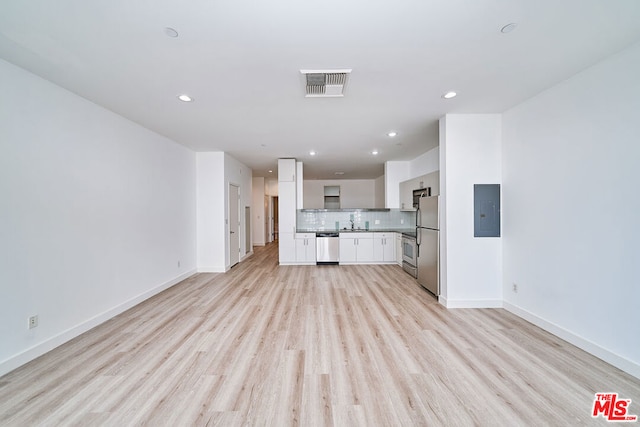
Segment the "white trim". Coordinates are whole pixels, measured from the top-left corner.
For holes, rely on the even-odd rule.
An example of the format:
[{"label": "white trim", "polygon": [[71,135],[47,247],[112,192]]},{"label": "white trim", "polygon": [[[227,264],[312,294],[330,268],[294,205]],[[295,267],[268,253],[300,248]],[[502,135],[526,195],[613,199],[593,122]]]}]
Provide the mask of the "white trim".
[{"label": "white trim", "polygon": [[468,300],[448,300],[442,296],[438,296],[438,302],[447,308],[503,308],[503,301],[500,299],[490,299]]},{"label": "white trim", "polygon": [[154,288],[116,306],[83,322],[60,333],[40,343],[5,360],[0,363],[0,376],[4,375],[65,343],[76,337],[105,322],[159,293],[196,274],[196,270],[191,270]]},{"label": "white trim", "polygon": [[583,350],[624,371],[637,378],[640,378],[640,364],[636,363],[598,345],[561,327],[517,306],[505,301],[503,303],[504,309],[524,319]]}]

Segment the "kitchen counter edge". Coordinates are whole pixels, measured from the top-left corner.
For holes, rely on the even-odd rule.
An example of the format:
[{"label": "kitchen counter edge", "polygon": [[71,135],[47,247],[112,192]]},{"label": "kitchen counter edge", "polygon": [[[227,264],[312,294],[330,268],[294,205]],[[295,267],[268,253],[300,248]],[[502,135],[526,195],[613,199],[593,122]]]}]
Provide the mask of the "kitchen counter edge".
[{"label": "kitchen counter edge", "polygon": [[342,233],[389,233],[393,232],[396,233],[400,233],[404,235],[415,236],[415,231],[414,227],[409,229],[371,229],[367,230],[363,229],[356,229],[352,230],[348,229],[342,229],[338,230],[332,229],[296,229],[296,233],[335,233],[333,232]]}]

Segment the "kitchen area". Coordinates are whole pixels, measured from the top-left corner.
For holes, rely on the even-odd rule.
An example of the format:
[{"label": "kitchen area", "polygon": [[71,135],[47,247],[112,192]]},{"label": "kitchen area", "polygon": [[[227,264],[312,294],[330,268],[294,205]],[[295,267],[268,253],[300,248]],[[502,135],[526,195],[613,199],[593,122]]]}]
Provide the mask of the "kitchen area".
[{"label": "kitchen area", "polygon": [[[421,285],[435,296],[439,295],[438,280],[438,172],[401,182],[398,187],[399,200],[396,208],[371,206],[371,201],[361,200],[357,201],[341,188],[353,184],[344,182],[312,183],[307,184],[308,194],[304,194],[305,183],[302,179],[302,163],[291,159],[280,159],[279,164],[279,253],[281,265],[343,265],[366,264],[397,264],[406,273],[415,278]],[[368,207],[354,207],[354,202]]]}]

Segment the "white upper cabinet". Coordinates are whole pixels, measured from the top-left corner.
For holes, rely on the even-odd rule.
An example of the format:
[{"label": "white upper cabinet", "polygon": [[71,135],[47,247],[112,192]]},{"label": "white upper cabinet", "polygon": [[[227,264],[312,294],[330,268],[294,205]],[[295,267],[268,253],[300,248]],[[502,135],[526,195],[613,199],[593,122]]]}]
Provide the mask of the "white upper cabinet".
[{"label": "white upper cabinet", "polygon": [[278,182],[296,182],[296,159],[278,159]]}]

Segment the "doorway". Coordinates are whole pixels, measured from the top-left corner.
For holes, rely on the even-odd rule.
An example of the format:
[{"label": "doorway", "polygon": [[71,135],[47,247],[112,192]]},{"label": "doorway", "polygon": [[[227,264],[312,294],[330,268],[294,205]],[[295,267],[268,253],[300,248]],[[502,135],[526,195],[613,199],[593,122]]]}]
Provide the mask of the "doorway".
[{"label": "doorway", "polygon": [[265,244],[270,243],[271,241],[270,236],[271,238],[270,229],[270,208],[269,210],[270,202],[270,197],[265,195],[264,198],[264,238]]},{"label": "doorway", "polygon": [[278,232],[279,226],[278,222],[279,222],[278,214],[279,210],[278,201],[278,197],[276,197],[278,196],[272,197],[273,202],[272,203],[272,207],[273,229],[273,241],[279,240],[278,239]]},{"label": "doorway", "polygon": [[249,253],[252,248],[251,235],[251,214],[250,209],[252,209],[248,206],[245,206],[245,255]]},{"label": "doorway", "polygon": [[229,194],[228,198],[229,214],[229,264],[231,268],[239,262],[240,254],[240,232],[239,209],[239,187],[233,184],[229,184]]}]

